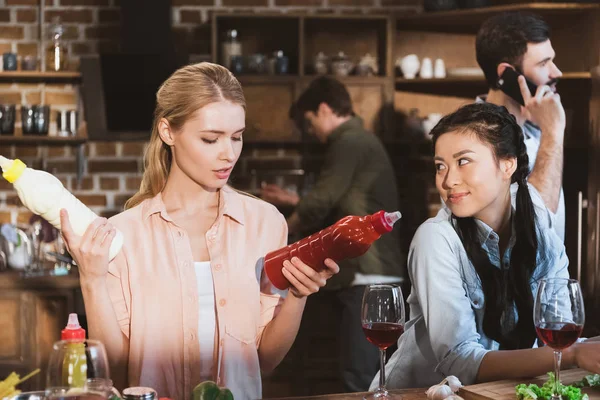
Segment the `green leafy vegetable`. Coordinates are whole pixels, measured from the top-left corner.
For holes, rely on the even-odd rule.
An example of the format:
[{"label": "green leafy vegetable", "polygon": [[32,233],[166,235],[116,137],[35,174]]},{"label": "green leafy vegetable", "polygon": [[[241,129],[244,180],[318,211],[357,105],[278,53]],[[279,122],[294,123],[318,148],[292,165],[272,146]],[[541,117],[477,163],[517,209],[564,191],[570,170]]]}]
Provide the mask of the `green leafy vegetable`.
[{"label": "green leafy vegetable", "polygon": [[[535,384],[520,384],[515,387],[517,398],[519,400],[551,400],[555,379],[553,372],[548,372],[548,380],[541,387]],[[559,392],[563,400],[590,400],[587,394],[582,393],[580,388],[573,385],[567,385],[559,384]],[[599,378],[598,377],[600,383],[600,376]]]},{"label": "green leafy vegetable", "polygon": [[600,386],[600,375],[598,374],[591,374],[586,376],[580,381],[573,383],[572,386],[579,387],[591,387]]}]

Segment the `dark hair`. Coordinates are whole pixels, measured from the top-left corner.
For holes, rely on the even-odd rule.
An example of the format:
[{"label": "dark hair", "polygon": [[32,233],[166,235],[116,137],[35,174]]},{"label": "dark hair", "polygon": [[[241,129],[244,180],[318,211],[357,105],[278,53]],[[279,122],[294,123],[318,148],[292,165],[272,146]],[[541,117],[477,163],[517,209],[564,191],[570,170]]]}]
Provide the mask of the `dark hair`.
[{"label": "dark hair", "polygon": [[527,50],[527,43],[542,43],[550,38],[550,28],[542,18],[534,14],[518,12],[508,12],[491,17],[483,23],[476,37],[476,57],[479,65],[483,71],[490,88],[496,88],[498,79],[497,66],[503,62],[509,63],[522,71],[522,59]]},{"label": "dark hair", "polygon": [[326,76],[314,79],[309,86],[300,96],[290,109],[289,116],[300,127],[304,117],[304,113],[309,111],[316,112],[321,103],[326,103],[333,111],[337,116],[353,116],[352,102],[349,93],[344,85],[337,80]]},{"label": "dark hair", "polygon": [[[458,131],[475,135],[478,139],[490,147],[496,160],[516,157],[517,167],[511,178],[511,183],[517,182],[518,186],[515,214],[512,219],[516,240],[510,256],[510,268],[494,267],[481,246],[476,223],[473,217],[452,217],[454,226],[481,281],[485,299],[485,311],[483,321],[483,330],[487,336],[500,343],[500,349],[515,349],[532,347],[536,337],[533,321],[533,295],[530,285],[531,278],[536,266],[536,257],[538,246],[535,211],[526,180],[529,173],[529,161],[522,131],[515,118],[504,107],[486,103],[477,103],[464,106],[453,113],[442,118],[432,131],[434,148],[439,137],[447,132]],[[518,321],[511,331],[503,325],[503,321],[515,321],[514,305],[517,309]]]}]

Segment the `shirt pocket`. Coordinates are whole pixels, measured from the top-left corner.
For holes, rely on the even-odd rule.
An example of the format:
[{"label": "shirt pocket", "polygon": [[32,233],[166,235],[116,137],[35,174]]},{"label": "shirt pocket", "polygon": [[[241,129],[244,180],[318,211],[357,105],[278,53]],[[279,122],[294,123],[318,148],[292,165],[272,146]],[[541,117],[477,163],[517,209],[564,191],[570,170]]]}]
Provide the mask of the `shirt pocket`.
[{"label": "shirt pocket", "polygon": [[483,290],[477,286],[468,286],[467,291],[468,297],[470,301],[472,308],[476,310],[480,310],[484,308],[485,303]]},{"label": "shirt pocket", "polygon": [[258,333],[260,305],[259,287],[253,274],[247,274],[249,275],[239,276],[230,281],[229,289],[228,308],[226,312],[225,325],[225,330],[227,334],[237,340],[246,344],[255,343]]}]

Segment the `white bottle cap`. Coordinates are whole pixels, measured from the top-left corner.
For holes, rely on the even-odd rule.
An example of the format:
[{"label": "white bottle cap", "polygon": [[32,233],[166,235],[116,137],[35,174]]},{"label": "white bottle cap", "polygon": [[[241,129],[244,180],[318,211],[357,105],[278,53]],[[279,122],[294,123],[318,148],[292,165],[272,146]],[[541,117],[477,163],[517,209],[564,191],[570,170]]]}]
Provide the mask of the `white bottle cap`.
[{"label": "white bottle cap", "polygon": [[386,212],[384,215],[385,220],[388,225],[389,223],[389,226],[394,226],[394,225],[401,217],[401,213],[398,211],[394,212],[392,212],[390,213]]},{"label": "white bottle cap", "polygon": [[1,167],[3,171],[7,169],[11,163],[13,161],[2,156],[0,156],[0,169]]}]

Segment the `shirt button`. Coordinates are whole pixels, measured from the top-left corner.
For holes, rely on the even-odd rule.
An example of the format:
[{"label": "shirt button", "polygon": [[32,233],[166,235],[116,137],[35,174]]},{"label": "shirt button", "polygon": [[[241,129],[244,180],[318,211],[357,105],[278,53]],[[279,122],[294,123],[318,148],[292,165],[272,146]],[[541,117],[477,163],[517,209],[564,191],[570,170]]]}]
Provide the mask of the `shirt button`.
[{"label": "shirt button", "polygon": [[181,238],[183,237],[183,232],[182,231],[178,231],[178,235],[180,239]]},{"label": "shirt button", "polygon": [[219,301],[219,305],[223,307],[224,306],[226,305],[226,300],[224,299],[222,299]]},{"label": "shirt button", "polygon": [[221,339],[220,341],[220,345],[223,346],[224,346],[224,339]]},{"label": "shirt button", "polygon": [[194,333],[190,333],[189,336],[191,340],[192,338],[192,341],[195,337]]},{"label": "shirt button", "polygon": [[214,268],[215,270],[219,271],[221,268],[222,267],[221,264],[216,264]]}]

